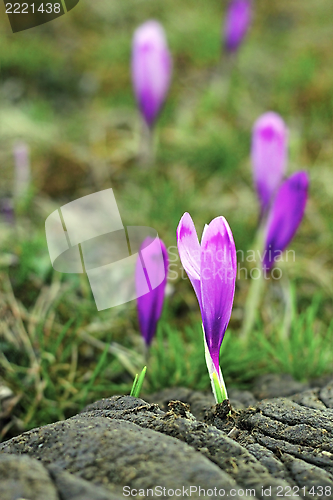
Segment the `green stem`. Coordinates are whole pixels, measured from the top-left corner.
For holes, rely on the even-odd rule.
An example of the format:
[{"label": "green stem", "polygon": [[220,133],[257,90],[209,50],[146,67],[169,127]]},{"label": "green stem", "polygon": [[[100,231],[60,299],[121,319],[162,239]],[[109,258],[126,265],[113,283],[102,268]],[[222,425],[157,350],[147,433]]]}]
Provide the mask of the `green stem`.
[{"label": "green stem", "polygon": [[246,341],[254,326],[258,309],[260,305],[265,287],[265,279],[264,272],[262,268],[262,262],[258,262],[257,255],[261,253],[261,257],[263,258],[264,238],[264,230],[265,220],[263,220],[258,229],[254,246],[254,251],[256,268],[259,269],[260,273],[257,279],[252,278],[244,307],[244,315],[241,336]]},{"label": "green stem", "polygon": [[222,390],[218,380],[218,378],[215,372],[212,375],[212,380],[214,385],[215,391],[216,404],[222,403],[224,399],[223,398]]},{"label": "green stem", "polygon": [[283,320],[282,329],[280,333],[282,340],[286,340],[289,335],[292,322],[294,315],[294,302],[295,304],[294,295],[294,291],[289,279],[287,277],[283,277],[281,281],[281,286],[284,298],[285,307]]},{"label": "green stem", "polygon": [[211,77],[210,81],[209,90],[220,98],[219,100],[222,102],[226,100],[229,94],[230,89],[232,72],[235,65],[236,61],[234,54],[228,54],[224,53],[219,62],[213,71]]},{"label": "green stem", "polygon": [[247,339],[253,328],[256,320],[257,312],[259,308],[263,293],[265,284],[264,280],[260,275],[259,279],[252,279],[249,290],[246,300],[244,308],[244,316],[241,334],[241,338]]},{"label": "green stem", "polygon": [[222,392],[222,401],[228,399],[228,395],[226,387],[223,376],[221,369],[220,367],[221,388]]},{"label": "green stem", "polygon": [[148,168],[152,166],[155,160],[154,142],[154,138],[155,134],[153,129],[147,126],[147,125],[143,120],[142,127],[140,139],[140,143],[138,157],[138,162],[142,169]]}]

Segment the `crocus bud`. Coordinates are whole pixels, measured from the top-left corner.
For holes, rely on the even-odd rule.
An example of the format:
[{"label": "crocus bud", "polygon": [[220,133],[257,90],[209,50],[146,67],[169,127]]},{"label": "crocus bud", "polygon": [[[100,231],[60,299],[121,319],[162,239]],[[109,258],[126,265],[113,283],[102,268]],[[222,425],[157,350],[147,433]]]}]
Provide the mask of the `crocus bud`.
[{"label": "crocus bud", "polygon": [[148,348],[151,343],[156,331],[158,321],[161,315],[164,301],[168,267],[168,256],[166,248],[163,242],[159,238],[153,239],[149,237],[144,240],[141,246],[137,262],[135,279],[137,296],[137,305],[138,317],[140,329],[146,345]]},{"label": "crocus bud", "polygon": [[269,213],[266,229],[265,248],[263,264],[263,268],[267,271],[273,267],[275,261],[289,244],[297,230],[302,220],[304,213],[308,194],[309,180],[306,172],[301,171],[293,174],[282,184],[277,193]]},{"label": "crocus bud", "polygon": [[229,52],[236,52],[243,40],[248,30],[251,20],[251,0],[230,0],[227,10],[224,26],[224,39],[225,49]]},{"label": "crocus bud", "polygon": [[282,181],[286,169],[287,159],[287,129],[285,123],[279,115],[273,112],[267,112],[259,117],[253,126],[251,156],[252,160],[253,174],[255,186],[260,200],[262,215],[266,212],[272,198]]},{"label": "crocus bud", "polygon": [[135,31],[133,39],[132,54],[132,77],[135,95],[140,110],[148,126],[152,127],[163,104],[169,87],[172,69],[172,62],[163,28],[158,22],[152,20],[146,22]]}]

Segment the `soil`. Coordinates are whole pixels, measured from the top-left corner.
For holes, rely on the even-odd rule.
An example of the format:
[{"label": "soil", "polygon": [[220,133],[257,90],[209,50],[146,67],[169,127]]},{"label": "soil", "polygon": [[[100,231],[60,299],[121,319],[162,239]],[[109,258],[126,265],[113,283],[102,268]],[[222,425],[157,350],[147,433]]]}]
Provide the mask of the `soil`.
[{"label": "soil", "polygon": [[[214,405],[212,396],[183,388],[168,389],[141,399],[125,396],[116,396],[98,401],[88,406],[79,414],[69,419],[27,432],[0,445],[0,482],[1,500],[14,499],[13,490],[23,498],[39,500],[38,488],[50,488],[47,498],[59,500],[105,500],[141,497],[171,498],[177,495],[183,498],[202,498],[204,489],[207,496],[222,497],[221,493],[237,500],[244,497],[277,499],[291,497],[328,500],[333,498],[333,378],[318,380],[311,384],[301,384],[285,376],[279,377],[270,375],[257,380],[252,391],[230,390],[231,412],[228,404]],[[31,484],[36,488],[36,494],[31,496]],[[153,490],[158,486],[166,490]],[[40,478],[42,485],[35,479]]]}]

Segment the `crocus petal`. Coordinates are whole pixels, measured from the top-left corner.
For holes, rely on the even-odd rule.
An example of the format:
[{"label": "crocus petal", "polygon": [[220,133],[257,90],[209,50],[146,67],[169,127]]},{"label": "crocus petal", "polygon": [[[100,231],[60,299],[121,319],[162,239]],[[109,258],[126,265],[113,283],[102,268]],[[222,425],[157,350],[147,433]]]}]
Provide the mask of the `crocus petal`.
[{"label": "crocus petal", "polygon": [[230,0],[228,5],[224,27],[224,39],[225,47],[228,52],[235,52],[243,40],[248,30],[251,20],[251,0]]},{"label": "crocus petal", "polygon": [[272,197],[280,185],[286,169],[287,159],[287,129],[285,123],[279,115],[273,112],[267,112],[260,117],[254,124],[252,136],[252,145],[251,154],[253,170],[254,183],[260,200],[262,214],[266,211],[271,201]]},{"label": "crocus petal", "polygon": [[237,267],[236,250],[232,234],[229,226],[224,217],[217,217],[210,223],[203,236],[201,247],[201,263],[200,274],[201,280],[202,314],[203,323],[208,349],[212,359],[218,374],[219,372],[219,354],[222,341],[230,319],[234,296]]},{"label": "crocus petal", "polygon": [[172,69],[172,62],[163,28],[158,22],[151,20],[140,26],[134,33],[132,53],[132,75],[134,90],[139,108],[148,126],[152,126],[164,102],[169,87]]},{"label": "crocus petal", "polygon": [[177,230],[177,244],[181,262],[191,282],[194,289],[201,309],[201,301],[200,274],[200,261],[201,249],[193,221],[189,213],[185,213],[180,220]]},{"label": "crocus petal", "polygon": [[[140,329],[143,337],[147,345],[150,345],[156,331],[157,323],[161,315],[162,311],[165,293],[168,265],[168,256],[166,248],[163,242],[157,238],[155,240],[151,238],[147,238],[143,243],[140,249],[139,256],[137,261],[135,278],[136,282],[137,302],[138,317]],[[148,285],[149,293],[145,293]]]},{"label": "crocus petal", "polygon": [[302,220],[304,213],[307,200],[309,181],[308,176],[306,172],[300,171],[289,177],[282,185],[278,191],[270,211],[267,223],[266,229],[265,250],[263,264],[264,269],[268,270],[272,268],[275,259],[279,257],[284,249],[287,247],[297,230]]}]

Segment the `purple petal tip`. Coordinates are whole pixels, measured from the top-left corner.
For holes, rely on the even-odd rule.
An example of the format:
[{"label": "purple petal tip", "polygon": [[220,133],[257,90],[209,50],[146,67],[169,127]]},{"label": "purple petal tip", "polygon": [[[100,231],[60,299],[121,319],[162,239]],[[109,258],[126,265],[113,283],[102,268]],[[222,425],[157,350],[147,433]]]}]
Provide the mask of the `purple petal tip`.
[{"label": "purple petal tip", "polygon": [[265,252],[263,264],[263,268],[268,272],[273,266],[275,261],[282,253],[289,244],[294,236],[303,218],[305,210],[308,195],[309,181],[308,174],[303,171],[299,171],[290,176],[281,186],[278,191],[271,208],[267,222],[266,231]]},{"label": "purple petal tip", "polygon": [[225,47],[228,52],[235,52],[242,42],[248,30],[251,20],[252,7],[251,0],[230,0],[227,8],[226,17],[224,25],[224,39]]}]

